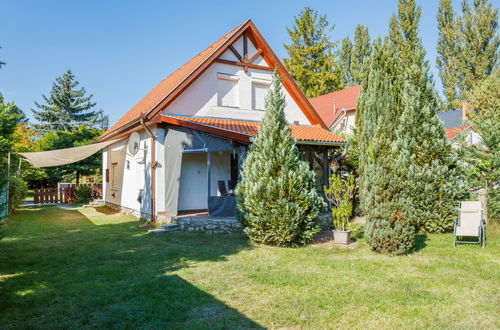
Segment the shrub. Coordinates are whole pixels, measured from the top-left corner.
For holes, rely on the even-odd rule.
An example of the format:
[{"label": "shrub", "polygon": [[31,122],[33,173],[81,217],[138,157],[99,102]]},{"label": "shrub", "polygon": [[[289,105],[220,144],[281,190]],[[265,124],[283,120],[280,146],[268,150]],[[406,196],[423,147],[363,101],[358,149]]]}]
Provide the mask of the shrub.
[{"label": "shrub", "polygon": [[330,186],[324,189],[326,197],[330,202],[332,207],[332,211],[333,224],[336,230],[340,230],[345,231],[353,211],[353,200],[355,189],[354,176],[352,175],[348,176],[344,181],[341,176],[342,175],[332,174],[329,179]]},{"label": "shrub", "polygon": [[300,160],[299,153],[294,140],[291,136],[284,112],[285,101],[279,78],[275,72],[273,80],[273,87],[269,92],[266,102],[267,111],[259,129],[259,133],[253,142],[242,168],[241,180],[236,189],[238,217],[243,224],[245,233],[255,242],[280,246],[298,246],[308,243],[319,230],[317,215],[326,205],[316,191],[314,174],[305,162]]},{"label": "shrub", "polygon": [[352,231],[351,235],[352,235],[353,238],[360,239],[364,237],[365,228],[365,224],[363,223],[353,223],[355,224],[350,224],[350,228]]},{"label": "shrub", "polygon": [[76,187],[76,203],[89,203],[92,199],[92,191],[91,187],[87,186],[82,186],[80,185]]},{"label": "shrub", "polygon": [[25,199],[28,191],[27,183],[19,177],[11,176],[9,179],[9,214],[15,213],[15,210],[21,206]]}]

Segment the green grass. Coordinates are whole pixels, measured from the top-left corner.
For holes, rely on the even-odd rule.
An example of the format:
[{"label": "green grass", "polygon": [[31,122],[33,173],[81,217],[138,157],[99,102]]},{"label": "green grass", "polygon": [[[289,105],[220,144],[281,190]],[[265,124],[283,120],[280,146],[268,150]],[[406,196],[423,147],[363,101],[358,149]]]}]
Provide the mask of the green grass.
[{"label": "green grass", "polygon": [[102,209],[85,208],[74,212],[51,207],[26,209],[13,216],[2,229],[0,243],[0,328],[235,328],[239,327],[294,328],[498,328],[499,281],[500,277],[498,237],[500,228],[490,225],[488,247],[468,246],[452,247],[452,234],[419,236],[416,252],[406,256],[392,257],[374,254],[361,240],[359,247],[353,250],[321,246],[290,249],[253,245],[242,236],[191,234],[178,232],[165,235],[148,235],[133,218]]}]

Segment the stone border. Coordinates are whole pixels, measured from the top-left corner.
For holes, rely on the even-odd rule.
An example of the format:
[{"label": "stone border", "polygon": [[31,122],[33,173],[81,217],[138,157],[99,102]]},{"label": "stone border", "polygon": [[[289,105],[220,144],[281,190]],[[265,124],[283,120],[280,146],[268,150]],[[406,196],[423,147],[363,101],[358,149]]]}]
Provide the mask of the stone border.
[{"label": "stone border", "polygon": [[201,218],[176,218],[175,223],[179,224],[181,230],[189,232],[204,232],[208,234],[229,233],[242,233],[243,231],[242,226],[238,220],[233,218],[221,219]]}]

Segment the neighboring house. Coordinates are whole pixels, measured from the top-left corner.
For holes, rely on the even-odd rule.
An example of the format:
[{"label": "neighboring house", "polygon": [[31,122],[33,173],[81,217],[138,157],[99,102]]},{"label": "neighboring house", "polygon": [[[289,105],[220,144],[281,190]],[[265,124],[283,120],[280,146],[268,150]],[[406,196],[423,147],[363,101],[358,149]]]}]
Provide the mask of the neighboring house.
[{"label": "neighboring house", "polygon": [[361,88],[360,84],[317,97],[308,99],[321,117],[328,127],[336,132],[342,132],[351,133],[352,128],[355,124],[356,108]]},{"label": "neighboring house", "polygon": [[208,212],[212,216],[232,217],[235,213],[235,198],[230,191],[238,180],[240,168],[252,139],[257,135],[259,124],[265,113],[265,97],[271,85],[272,71],[276,68],[282,79],[286,101],[285,113],[290,124],[291,134],[296,140],[303,159],[309,161],[311,167],[317,174],[318,191],[328,180],[331,150],[345,146],[345,141],[329,131],[327,126],[295,83],[253,23],[249,19],[235,28],[163,80],[99,138],[96,142],[117,140],[103,150],[103,172],[105,176],[103,192],[105,202],[132,214],[146,218],[172,219],[181,213]]},{"label": "neighboring house", "polygon": [[467,104],[463,103],[462,109],[452,111],[442,112],[439,115],[443,121],[445,128],[446,138],[450,141],[453,146],[458,146],[458,136],[465,136],[465,141],[470,145],[475,145],[481,142],[481,136],[473,128],[468,125],[467,110]]}]

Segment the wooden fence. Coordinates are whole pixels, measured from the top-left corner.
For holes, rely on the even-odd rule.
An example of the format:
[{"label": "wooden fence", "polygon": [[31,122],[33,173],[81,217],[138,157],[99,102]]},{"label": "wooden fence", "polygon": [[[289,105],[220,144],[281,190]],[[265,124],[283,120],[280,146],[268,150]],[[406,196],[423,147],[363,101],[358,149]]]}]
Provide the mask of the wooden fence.
[{"label": "wooden fence", "polygon": [[[58,188],[44,188],[34,189],[34,204],[47,204],[62,203],[66,203],[70,204],[76,202],[76,189],[77,185],[69,183],[60,183]],[[78,184],[81,186],[89,186],[92,190],[92,199],[102,198],[102,184]]]}]

